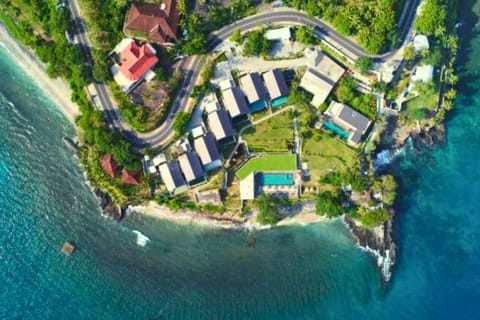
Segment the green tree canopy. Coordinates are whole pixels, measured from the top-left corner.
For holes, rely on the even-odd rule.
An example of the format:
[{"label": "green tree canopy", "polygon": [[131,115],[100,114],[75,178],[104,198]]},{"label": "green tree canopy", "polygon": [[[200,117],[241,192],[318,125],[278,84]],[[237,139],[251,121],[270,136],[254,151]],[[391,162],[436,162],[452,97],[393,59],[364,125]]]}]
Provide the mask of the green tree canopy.
[{"label": "green tree canopy", "polygon": [[363,225],[367,227],[372,228],[379,226],[387,221],[389,217],[389,214],[387,210],[383,208],[370,211],[367,211],[362,208],[358,209],[360,216],[360,221]]},{"label": "green tree canopy", "polygon": [[329,191],[327,191],[317,195],[316,202],[316,214],[320,215],[324,215],[330,218],[337,217],[343,214],[344,210],[342,206],[342,199],[340,196],[336,195]]},{"label": "green tree canopy", "polygon": [[364,75],[368,75],[372,66],[372,62],[370,58],[366,57],[359,57],[355,62],[355,66],[360,69],[361,73]]},{"label": "green tree canopy", "polygon": [[418,17],[416,21],[415,27],[418,32],[427,35],[435,35],[436,31],[445,26],[447,15],[447,10],[444,5],[445,5],[444,1],[438,0],[425,0],[425,1],[422,7],[421,13]]},{"label": "green tree canopy", "polygon": [[254,201],[259,210],[257,217],[258,222],[263,225],[273,225],[280,221],[282,217],[278,210],[276,200],[270,195],[262,194]]}]

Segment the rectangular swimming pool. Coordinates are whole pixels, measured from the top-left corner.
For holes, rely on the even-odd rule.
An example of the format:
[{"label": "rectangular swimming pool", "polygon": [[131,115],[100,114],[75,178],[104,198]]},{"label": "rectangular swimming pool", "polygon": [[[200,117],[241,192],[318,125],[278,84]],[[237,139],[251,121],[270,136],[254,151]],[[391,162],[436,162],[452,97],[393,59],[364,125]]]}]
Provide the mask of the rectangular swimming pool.
[{"label": "rectangular swimming pool", "polygon": [[250,105],[250,112],[254,113],[255,112],[265,109],[267,106],[267,104],[265,100],[260,100]]},{"label": "rectangular swimming pool", "polygon": [[272,100],[271,103],[272,108],[274,108],[282,105],[287,103],[288,102],[288,98],[289,97],[285,96],[283,97],[282,97]]},{"label": "rectangular swimming pool", "polygon": [[268,186],[273,185],[294,185],[295,183],[293,174],[282,174],[264,173],[260,173],[259,175],[258,173],[258,178],[259,184],[263,186],[268,185]]},{"label": "rectangular swimming pool", "polygon": [[338,126],[333,123],[329,121],[325,121],[323,124],[326,128],[331,130],[335,133],[346,139],[350,138],[349,137],[349,134],[344,130]]}]

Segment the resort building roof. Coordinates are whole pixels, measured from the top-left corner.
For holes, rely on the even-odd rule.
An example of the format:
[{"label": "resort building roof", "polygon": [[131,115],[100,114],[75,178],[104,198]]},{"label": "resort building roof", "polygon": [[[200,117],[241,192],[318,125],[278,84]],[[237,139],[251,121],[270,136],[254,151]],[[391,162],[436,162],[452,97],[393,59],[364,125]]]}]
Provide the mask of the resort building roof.
[{"label": "resort building roof", "polygon": [[199,125],[191,130],[191,131],[193,138],[196,138],[204,135],[205,133],[205,127],[204,129],[203,125]]},{"label": "resort building roof", "polygon": [[143,79],[150,80],[156,75],[151,70],[158,62],[155,49],[149,43],[139,46],[133,39],[127,38],[129,39],[124,39],[117,45],[113,51],[119,56],[119,63],[112,66],[111,69],[115,82],[122,88],[122,90],[127,92],[134,84]]},{"label": "resort building roof", "polygon": [[110,153],[107,153],[102,157],[101,162],[101,166],[102,168],[110,177],[115,178],[118,172],[118,164]]},{"label": "resort building roof", "polygon": [[178,29],[179,17],[179,13],[176,7],[176,0],[164,0],[161,4],[145,3],[132,3],[130,8],[125,26],[125,30],[140,33],[142,34],[140,36],[150,41],[156,42],[161,44],[170,43],[172,39],[176,39],[176,34]]},{"label": "resort building roof", "polygon": [[218,149],[217,142],[212,134],[207,134],[207,135],[199,137],[194,140],[194,147],[199,156],[202,163],[207,171],[212,170],[210,169],[216,168],[222,165],[221,155]]},{"label": "resort building roof", "polygon": [[223,102],[225,107],[229,113],[232,119],[238,116],[244,115],[249,113],[249,109],[247,103],[243,94],[239,87],[233,87],[222,92]]},{"label": "resort building roof", "polygon": [[297,154],[270,154],[266,155],[249,159],[236,173],[237,177],[242,180],[249,176],[250,173],[263,172],[278,172],[297,171]]},{"label": "resort building roof", "polygon": [[416,35],[413,40],[413,47],[416,52],[417,52],[424,50],[428,50],[429,48],[429,41],[427,36],[425,35]]},{"label": "resort building roof", "polygon": [[225,109],[220,109],[216,111],[208,114],[208,121],[209,127],[212,132],[218,141],[219,140],[235,135],[235,131],[232,125],[231,121],[227,112]]},{"label": "resort building roof", "polygon": [[119,70],[127,79],[131,80],[136,81],[143,77],[158,61],[158,57],[156,55],[156,51],[149,44],[145,44],[140,46],[132,39],[129,45],[124,48],[120,53],[121,64]]},{"label": "resort building roof", "polygon": [[136,172],[131,172],[129,171],[125,168],[123,168],[122,173],[122,183],[126,184],[135,185],[140,185],[140,177],[141,173],[140,171]]},{"label": "resort building roof", "polygon": [[327,77],[322,74],[317,70],[312,68],[308,68],[302,78],[300,82],[300,86],[307,91],[314,95],[313,96],[311,104],[318,107],[325,102],[330,93],[334,87],[336,83]]},{"label": "resort building roof", "polygon": [[430,65],[420,65],[418,66],[417,66],[415,71],[411,78],[411,81],[419,81],[425,83],[433,79],[434,66]]},{"label": "resort building roof", "polygon": [[264,36],[267,40],[274,41],[286,41],[291,39],[291,31],[290,27],[281,27],[283,28],[271,29],[267,30],[264,35]]},{"label": "resort building roof", "polygon": [[196,202],[199,203],[221,204],[222,202],[221,194],[219,189],[213,189],[215,190],[210,190],[202,192],[196,192],[195,194]]},{"label": "resort building roof", "polygon": [[307,63],[309,67],[314,68],[335,83],[339,80],[345,71],[345,70],[332,59],[327,55],[325,53],[314,48],[306,48],[305,51],[305,56],[307,59]]},{"label": "resort building roof", "polygon": [[344,104],[334,101],[332,101],[329,106],[325,112],[325,115],[329,116],[334,123],[339,126],[345,130],[349,133],[348,141],[354,145],[358,145],[361,141],[362,136],[368,129],[371,125],[372,121],[362,114],[350,107]]},{"label": "resort building roof", "polygon": [[286,83],[282,73],[279,69],[274,69],[267,72],[262,75],[265,84],[271,100],[276,99],[283,96],[287,96],[289,93],[289,89]]},{"label": "resort building roof", "polygon": [[190,151],[178,157],[179,165],[180,163],[180,168],[184,175],[188,183],[204,177],[205,176],[205,172],[199,159],[195,151]]},{"label": "resort building roof", "polygon": [[260,76],[257,72],[253,72],[242,76],[239,80],[241,86],[248,100],[249,104],[252,104],[260,100],[266,100],[266,91]]},{"label": "resort building roof", "polygon": [[177,161],[173,161],[168,163],[164,163],[159,166],[160,175],[168,191],[172,194],[177,194],[188,190],[185,180],[182,175]]}]

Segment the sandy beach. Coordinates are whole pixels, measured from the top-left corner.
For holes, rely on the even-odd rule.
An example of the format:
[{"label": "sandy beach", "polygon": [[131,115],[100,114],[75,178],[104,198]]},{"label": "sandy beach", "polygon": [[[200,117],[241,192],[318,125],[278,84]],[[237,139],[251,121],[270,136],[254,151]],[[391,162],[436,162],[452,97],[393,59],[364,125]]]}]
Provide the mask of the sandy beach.
[{"label": "sandy beach", "polygon": [[[130,206],[127,210],[127,214],[138,214],[182,224],[192,224],[209,227],[227,229],[254,229],[259,230],[272,228],[269,226],[263,226],[256,222],[256,211],[244,218],[233,217],[227,214],[221,215],[207,215],[188,210],[180,210],[176,212],[164,206],[159,205],[153,201],[144,205]],[[315,206],[310,202],[304,202],[301,206],[297,206],[297,210],[293,210],[293,212],[288,212],[280,210],[286,217],[276,225],[278,226],[303,225],[314,223],[335,221],[335,219],[329,219],[315,214]]]},{"label": "sandy beach", "polygon": [[72,93],[66,80],[61,78],[53,79],[49,78],[46,72],[46,67],[34,54],[31,50],[25,47],[12,37],[4,25],[0,24],[0,44],[7,50],[38,85],[46,94],[58,107],[60,111],[64,114],[69,121],[73,123],[76,116],[79,115],[79,110],[77,105],[71,101],[71,95]]}]

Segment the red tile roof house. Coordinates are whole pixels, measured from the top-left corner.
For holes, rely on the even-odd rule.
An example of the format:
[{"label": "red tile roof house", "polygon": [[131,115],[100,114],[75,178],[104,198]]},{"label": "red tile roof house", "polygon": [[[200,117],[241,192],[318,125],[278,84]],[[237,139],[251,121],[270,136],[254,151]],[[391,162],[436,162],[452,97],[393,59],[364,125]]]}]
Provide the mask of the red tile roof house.
[{"label": "red tile roof house", "polygon": [[134,39],[127,38],[122,40],[112,51],[118,55],[118,62],[112,66],[111,70],[114,79],[124,92],[128,93],[138,85],[143,80],[150,81],[155,77],[155,73],[151,69],[160,61],[156,55],[156,50],[149,44],[137,45]]},{"label": "red tile roof house", "polygon": [[117,176],[118,170],[118,164],[110,153],[107,153],[102,157],[101,162],[101,166],[104,171],[111,177],[114,178]]},{"label": "red tile roof house", "polygon": [[131,172],[129,171],[125,168],[123,168],[122,173],[122,183],[126,184],[135,185],[140,185],[140,177],[141,173],[140,171],[136,172]]},{"label": "red tile roof house", "polygon": [[132,3],[124,26],[124,33],[128,36],[165,45],[171,44],[176,41],[179,21],[179,13],[176,2],[175,0],[163,0],[163,3],[159,4],[147,3]]}]

